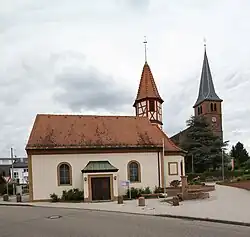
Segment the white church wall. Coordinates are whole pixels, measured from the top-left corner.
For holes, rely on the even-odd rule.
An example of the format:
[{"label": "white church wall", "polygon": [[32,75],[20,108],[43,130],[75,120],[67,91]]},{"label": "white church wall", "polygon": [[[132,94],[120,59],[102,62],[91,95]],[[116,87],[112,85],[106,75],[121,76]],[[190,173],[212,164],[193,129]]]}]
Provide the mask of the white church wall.
[{"label": "white church wall", "polygon": [[181,160],[183,164],[183,175],[185,175],[185,166],[184,157],[179,155],[174,155],[176,156],[164,156],[164,166],[165,174],[166,186],[169,186],[171,182],[171,181],[176,180],[181,180]]},{"label": "white church wall", "polygon": [[[72,188],[77,188],[82,189],[84,186],[83,177],[81,170],[86,166],[89,161],[108,160],[112,165],[119,169],[117,178],[118,186],[118,194],[120,195],[126,193],[126,188],[122,187],[121,182],[128,179],[127,165],[132,159],[140,163],[141,171],[141,182],[135,183],[131,183],[130,187],[143,188],[149,186],[152,191],[154,190],[155,186],[158,186],[158,156],[157,152],[149,152],[147,153],[117,153],[83,154],[69,154],[47,155],[32,155],[32,168],[33,190],[33,199],[35,200],[50,199],[50,194],[55,193],[60,196],[61,196],[63,190],[68,190]],[[68,186],[58,186],[57,173],[57,166],[62,162],[68,162],[72,168],[72,185]]]}]

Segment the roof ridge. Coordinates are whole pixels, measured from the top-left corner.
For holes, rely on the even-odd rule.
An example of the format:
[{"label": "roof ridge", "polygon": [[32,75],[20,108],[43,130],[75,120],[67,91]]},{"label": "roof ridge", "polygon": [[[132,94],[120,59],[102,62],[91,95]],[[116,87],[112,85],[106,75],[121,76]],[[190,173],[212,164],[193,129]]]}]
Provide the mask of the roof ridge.
[{"label": "roof ridge", "polygon": [[147,117],[140,117],[133,115],[93,115],[95,114],[90,115],[82,114],[46,114],[48,113],[44,114],[39,113],[39,114],[36,115],[39,116],[74,116],[89,117],[117,117],[128,118],[143,119],[147,119]]}]

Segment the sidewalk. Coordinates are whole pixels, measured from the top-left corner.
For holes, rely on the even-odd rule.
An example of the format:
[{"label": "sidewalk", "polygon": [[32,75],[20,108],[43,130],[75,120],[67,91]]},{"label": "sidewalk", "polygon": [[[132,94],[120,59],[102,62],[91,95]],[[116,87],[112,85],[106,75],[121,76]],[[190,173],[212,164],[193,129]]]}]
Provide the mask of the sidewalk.
[{"label": "sidewalk", "polygon": [[216,190],[210,193],[210,198],[202,200],[194,200],[181,202],[180,206],[174,207],[165,202],[160,202],[161,199],[150,199],[146,200],[146,207],[139,207],[137,204],[137,200],[128,201],[124,201],[124,204],[118,205],[117,202],[93,203],[43,203],[45,202],[37,203],[22,203],[22,205],[28,204],[39,207],[49,207],[72,208],[93,210],[97,210],[119,212],[149,215],[156,215],[173,217],[190,218],[217,220],[221,222],[227,222],[231,223],[236,222],[249,223],[250,227],[250,192],[242,189],[216,185]]}]

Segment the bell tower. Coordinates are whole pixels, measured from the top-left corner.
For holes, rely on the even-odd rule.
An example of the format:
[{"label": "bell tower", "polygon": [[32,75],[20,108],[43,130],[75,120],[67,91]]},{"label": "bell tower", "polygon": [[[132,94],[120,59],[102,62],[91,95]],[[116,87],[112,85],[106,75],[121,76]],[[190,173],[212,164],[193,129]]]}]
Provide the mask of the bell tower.
[{"label": "bell tower", "polygon": [[211,124],[212,129],[217,135],[223,139],[222,122],[222,102],[223,100],[219,98],[220,97],[216,94],[208,61],[206,50],[206,45],[203,46],[205,46],[204,57],[201,76],[198,97],[193,107],[195,116],[199,116],[202,115],[206,117],[208,122]]},{"label": "bell tower", "polygon": [[147,62],[147,50],[146,45],[147,43],[146,38],[144,42],[145,46],[145,63],[142,71],[141,78],[138,91],[137,96],[133,105],[135,108],[136,116],[148,117],[152,124],[157,124],[161,129],[163,124],[162,121],[162,105],[164,101],[163,100],[160,96],[152,73],[150,68]]}]

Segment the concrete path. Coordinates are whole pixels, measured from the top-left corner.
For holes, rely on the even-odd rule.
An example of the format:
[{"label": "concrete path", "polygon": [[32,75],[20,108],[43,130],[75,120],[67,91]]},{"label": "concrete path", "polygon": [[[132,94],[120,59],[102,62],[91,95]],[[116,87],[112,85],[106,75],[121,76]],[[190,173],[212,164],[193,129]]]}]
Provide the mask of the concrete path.
[{"label": "concrete path", "polygon": [[250,192],[242,189],[216,185],[216,190],[210,193],[210,199],[186,201],[180,203],[180,206],[174,207],[165,202],[161,202],[162,199],[150,199],[146,200],[146,207],[139,207],[137,204],[137,200],[129,201],[125,201],[123,205],[118,205],[117,202],[93,203],[32,203],[32,205],[42,207],[53,207],[70,208],[85,209],[109,211],[141,214],[154,215],[159,215],[176,216],[198,218],[202,218],[213,219],[222,221],[237,222],[250,223]]}]

